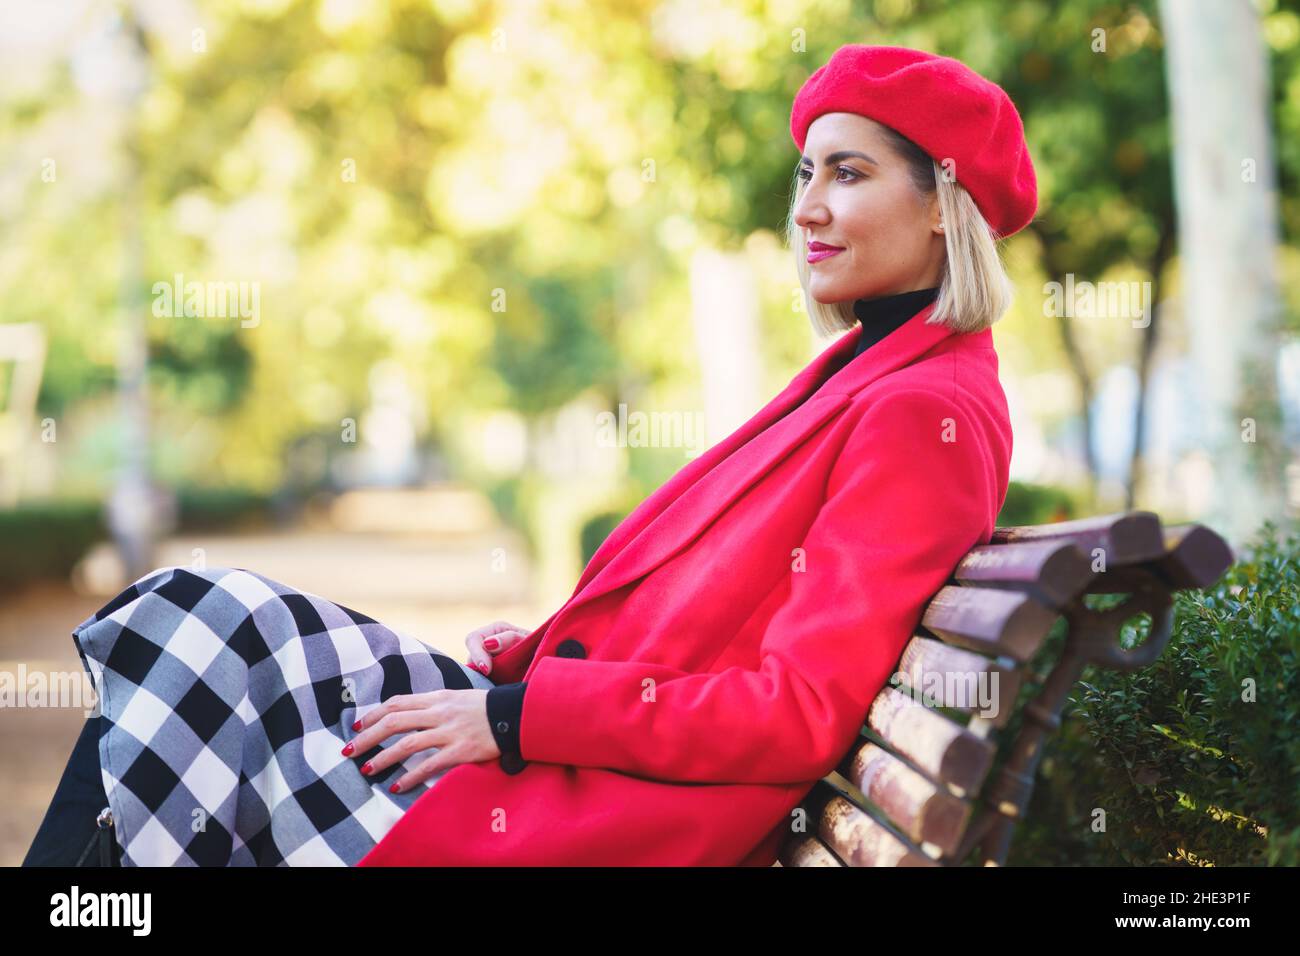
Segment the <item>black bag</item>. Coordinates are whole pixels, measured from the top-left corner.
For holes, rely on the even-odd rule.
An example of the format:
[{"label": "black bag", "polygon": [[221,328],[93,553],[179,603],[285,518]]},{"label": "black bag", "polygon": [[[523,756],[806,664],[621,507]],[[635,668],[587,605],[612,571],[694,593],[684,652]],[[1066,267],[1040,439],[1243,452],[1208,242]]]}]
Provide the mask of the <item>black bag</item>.
[{"label": "black bag", "polygon": [[111,808],[105,807],[97,816],[95,833],[80,855],[75,867],[107,867],[120,866],[120,851],[115,838],[114,823]]}]

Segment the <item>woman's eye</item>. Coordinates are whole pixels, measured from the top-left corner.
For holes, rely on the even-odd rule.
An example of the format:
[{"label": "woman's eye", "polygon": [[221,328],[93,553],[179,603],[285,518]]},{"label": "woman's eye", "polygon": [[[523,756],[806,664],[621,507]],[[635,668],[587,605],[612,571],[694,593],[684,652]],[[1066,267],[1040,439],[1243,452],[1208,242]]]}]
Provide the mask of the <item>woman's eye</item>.
[{"label": "woman's eye", "polygon": [[[847,174],[852,178],[857,178],[860,174],[855,170],[850,167],[842,166],[836,167],[837,181],[846,181],[839,178],[841,174]],[[798,173],[798,178],[801,182],[806,183],[810,180],[812,175],[811,170],[807,167],[802,167]]]}]

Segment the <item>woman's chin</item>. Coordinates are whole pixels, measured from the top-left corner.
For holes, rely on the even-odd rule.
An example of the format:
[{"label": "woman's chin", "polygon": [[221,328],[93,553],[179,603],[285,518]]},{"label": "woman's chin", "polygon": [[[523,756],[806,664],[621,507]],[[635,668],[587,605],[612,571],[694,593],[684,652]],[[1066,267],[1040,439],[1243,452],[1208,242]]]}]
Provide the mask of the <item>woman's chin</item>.
[{"label": "woman's chin", "polygon": [[839,289],[830,284],[820,284],[814,281],[809,284],[809,295],[817,302],[822,305],[831,305],[844,300],[845,296],[841,294]]}]

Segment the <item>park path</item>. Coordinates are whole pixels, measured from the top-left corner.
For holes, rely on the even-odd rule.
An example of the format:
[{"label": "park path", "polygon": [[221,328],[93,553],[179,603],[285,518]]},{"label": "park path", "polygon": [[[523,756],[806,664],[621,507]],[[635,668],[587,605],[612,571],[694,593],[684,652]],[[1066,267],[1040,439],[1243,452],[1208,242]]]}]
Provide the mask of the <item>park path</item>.
[{"label": "park path", "polygon": [[[275,532],[184,535],[167,538],[158,549],[154,566],[191,565],[199,553],[208,567],[243,567],[357,610],[464,661],[464,635],[474,628],[498,618],[532,629],[557,608],[533,595],[532,571],[521,536],[497,524],[485,500],[468,489],[451,486],[425,490],[353,492],[337,500],[329,514],[298,527]],[[0,709],[0,865],[19,865],[39,824],[85,718],[81,708],[21,708]],[[21,661],[29,672],[82,673],[70,632],[117,592],[84,593],[65,581],[43,581],[0,597],[0,670],[16,674]]]}]

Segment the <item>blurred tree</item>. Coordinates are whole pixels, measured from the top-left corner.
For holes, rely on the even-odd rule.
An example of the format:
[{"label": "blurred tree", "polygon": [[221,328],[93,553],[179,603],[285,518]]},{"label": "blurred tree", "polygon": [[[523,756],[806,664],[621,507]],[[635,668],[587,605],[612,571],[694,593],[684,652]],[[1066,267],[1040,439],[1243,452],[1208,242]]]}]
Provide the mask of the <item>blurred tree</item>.
[{"label": "blurred tree", "polygon": [[[809,357],[810,337],[780,236],[796,157],[788,132],[789,101],[806,76],[843,42],[893,42],[956,55],[1004,85],[1021,107],[1041,180],[1040,217],[1007,247],[1025,288],[1044,278],[1148,277],[1159,301],[1175,242],[1162,43],[1153,1],[1076,0],[1050,5],[1024,0],[881,0],[864,6],[787,7],[759,0],[596,0],[578,9],[557,0],[528,4],[406,0],[358,4],[284,0],[251,4],[203,3],[168,21],[172,5],[147,5],[156,79],[138,112],[143,256],[141,298],[170,278],[260,282],[262,321],[147,315],[155,466],[171,480],[272,488],[289,477],[285,450],[308,436],[326,442],[346,420],[363,421],[376,369],[400,367],[430,413],[426,442],[447,442],[473,412],[509,407],[541,422],[585,391],[608,405],[699,406],[699,376],[688,307],[688,264],[698,248],[742,249],[761,263],[766,386],[778,389]],[[122,153],[103,145],[102,111],[69,77],[84,72],[84,24],[50,17],[49,68],[19,70],[0,95],[0,287],[4,321],[42,321],[51,335],[41,412],[88,416],[83,435],[95,430],[96,401],[113,382],[117,333],[103,322],[120,297]],[[1143,382],[1162,314],[1141,330],[1124,321],[1033,320],[1043,304],[1022,295],[1006,350],[1022,372],[1071,368],[1088,460],[1105,422],[1091,422],[1093,380],[1115,365],[1132,365]],[[1261,1],[1274,61],[1285,235],[1293,242],[1300,215],[1292,187],[1300,160],[1297,0]],[[630,449],[631,481],[646,491],[682,465],[682,449]],[[1132,476],[1140,475],[1145,402],[1138,402]],[[333,456],[313,455],[290,476],[296,487],[311,483],[306,469]],[[58,183],[40,181],[45,158],[58,162]],[[65,480],[84,483],[92,469],[68,466]],[[1293,258],[1286,293],[1300,300]]]},{"label": "blurred tree", "polygon": [[1270,116],[1269,73],[1258,13],[1248,0],[1182,0],[1178,3],[1162,0],[1174,108],[1173,123],[1177,143],[1176,162],[1185,303],[1200,386],[1202,434],[1215,465],[1208,521],[1240,548],[1265,519],[1284,514],[1284,473],[1286,458],[1277,393],[1276,367],[1281,308],[1277,274],[1278,215]]}]

